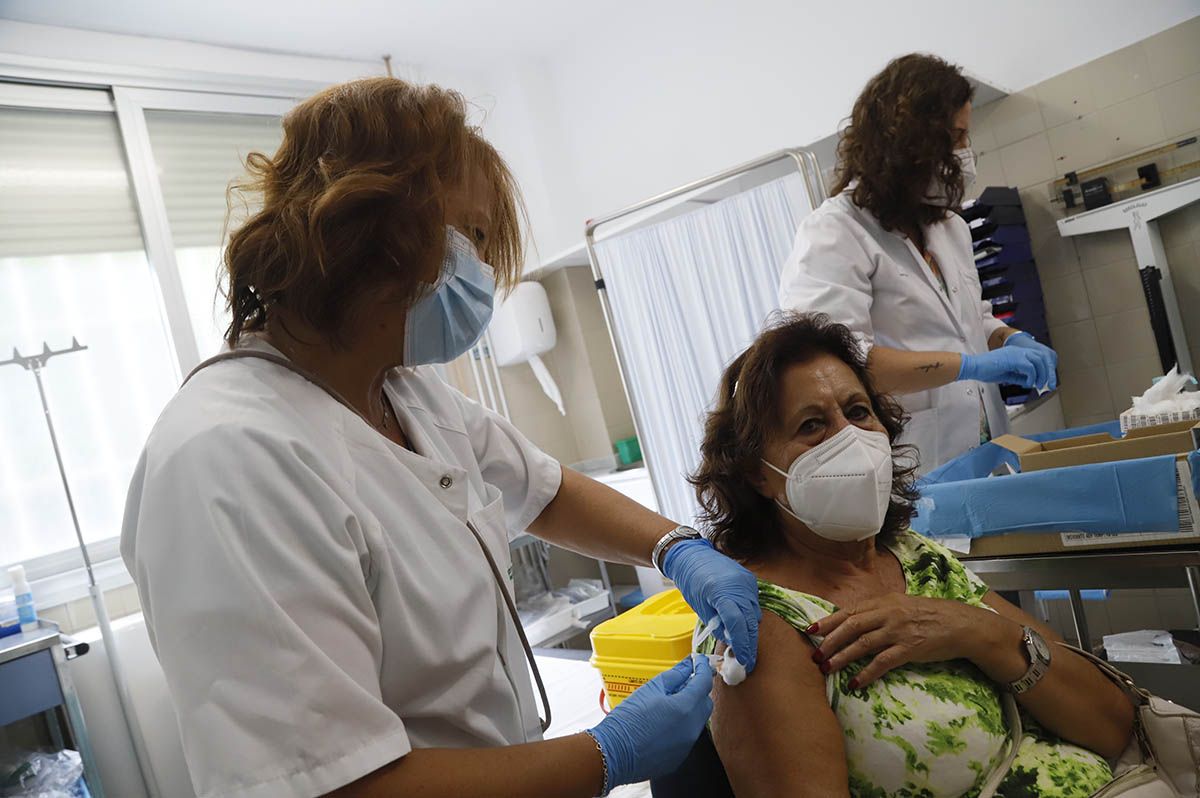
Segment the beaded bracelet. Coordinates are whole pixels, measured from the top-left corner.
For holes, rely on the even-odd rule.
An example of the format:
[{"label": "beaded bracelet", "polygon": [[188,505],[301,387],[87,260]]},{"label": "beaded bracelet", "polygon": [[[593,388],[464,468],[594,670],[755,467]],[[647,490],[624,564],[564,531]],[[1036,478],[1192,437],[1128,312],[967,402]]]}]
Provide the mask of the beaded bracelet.
[{"label": "beaded bracelet", "polygon": [[608,795],[611,789],[610,781],[610,775],[607,757],[596,735],[592,731],[588,730],[583,732],[591,738],[600,754],[602,763],[603,774],[602,789],[600,793],[601,797]]}]

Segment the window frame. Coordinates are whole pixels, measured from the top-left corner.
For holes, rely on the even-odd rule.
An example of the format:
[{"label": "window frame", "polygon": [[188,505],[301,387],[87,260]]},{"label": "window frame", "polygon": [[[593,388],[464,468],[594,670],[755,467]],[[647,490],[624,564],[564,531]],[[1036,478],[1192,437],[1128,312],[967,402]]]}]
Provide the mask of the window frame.
[{"label": "window frame", "polygon": [[[196,333],[191,323],[146,120],[146,111],[172,111],[281,117],[301,98],[319,88],[320,84],[298,81],[258,82],[231,76],[214,83],[210,76],[175,72],[154,73],[140,68],[108,73],[85,64],[6,56],[0,62],[0,107],[104,113],[115,115],[148,263],[178,381],[200,362]],[[89,586],[80,550],[73,548],[36,557],[23,562],[40,607],[52,607],[89,596]],[[129,584],[132,580],[119,556],[119,535],[87,544],[97,584],[105,591]],[[0,573],[0,588],[9,587],[8,573]]]}]

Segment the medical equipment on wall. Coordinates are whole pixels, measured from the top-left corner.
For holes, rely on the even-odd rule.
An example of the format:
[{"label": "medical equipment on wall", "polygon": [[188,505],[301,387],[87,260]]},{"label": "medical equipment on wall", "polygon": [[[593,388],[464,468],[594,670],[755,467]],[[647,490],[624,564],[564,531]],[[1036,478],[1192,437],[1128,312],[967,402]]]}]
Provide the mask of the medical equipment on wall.
[{"label": "medical equipment on wall", "polygon": [[1131,238],[1160,357],[1161,368],[1165,372],[1177,364],[1181,373],[1194,374],[1194,367],[1181,311],[1158,222],[1161,218],[1190,204],[1200,202],[1200,176],[1160,188],[1058,220],[1057,224],[1060,235],[1068,237],[1117,230],[1127,230]]},{"label": "medical equipment on wall", "polygon": [[0,366],[20,365],[34,376],[76,537],[88,580],[89,592],[111,670],[122,715],[130,734],[139,771],[149,795],[154,798],[160,794],[154,776],[143,735],[135,713],[104,600],[102,591],[97,582],[89,553],[83,537],[72,493],[61,454],[57,436],[41,373],[51,358],[88,350],[73,337],[70,348],[52,351],[47,343],[43,343],[43,350],[39,354],[24,356],[14,347],[12,358],[0,362]]},{"label": "medical equipment on wall", "polygon": [[[1072,171],[1050,183],[1050,202],[1064,206],[1068,214],[1085,210],[1093,210],[1162,186],[1184,181],[1200,174],[1200,143],[1195,135],[1187,138],[1084,170]],[[1164,159],[1170,158],[1174,162],[1173,166],[1167,165]]]},{"label": "medical equipment on wall", "polygon": [[534,281],[526,281],[517,285],[512,292],[495,310],[489,330],[491,352],[496,365],[502,367],[516,365],[525,362],[529,364],[543,391],[564,416],[565,410],[559,389],[540,356],[556,346],[556,331],[547,294],[542,284]]}]

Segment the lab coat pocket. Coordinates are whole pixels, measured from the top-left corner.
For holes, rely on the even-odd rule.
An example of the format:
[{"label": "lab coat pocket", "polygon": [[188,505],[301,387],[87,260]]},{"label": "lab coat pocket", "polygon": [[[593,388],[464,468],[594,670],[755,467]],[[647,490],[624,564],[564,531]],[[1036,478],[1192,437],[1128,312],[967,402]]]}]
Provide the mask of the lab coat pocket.
[{"label": "lab coat pocket", "polygon": [[485,484],[485,494],[482,508],[469,514],[469,521],[479,534],[500,571],[505,576],[509,590],[512,590],[512,577],[511,556],[509,548],[509,537],[502,495],[494,486]]}]

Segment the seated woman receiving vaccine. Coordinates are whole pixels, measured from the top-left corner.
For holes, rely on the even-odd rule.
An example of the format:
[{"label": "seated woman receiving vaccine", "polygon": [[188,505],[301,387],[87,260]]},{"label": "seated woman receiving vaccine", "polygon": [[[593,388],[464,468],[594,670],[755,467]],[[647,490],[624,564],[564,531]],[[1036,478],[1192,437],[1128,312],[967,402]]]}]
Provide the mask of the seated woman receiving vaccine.
[{"label": "seated woman receiving vaccine", "polygon": [[1000,691],[1013,692],[1030,733],[997,794],[1003,796],[1087,796],[1112,778],[1105,757],[1117,758],[1131,737],[1132,706],[1119,690],[1084,659],[1052,643],[1059,638],[1052,630],[995,594],[944,547],[911,531],[915,465],[905,447],[892,447],[903,428],[903,413],[891,399],[874,391],[851,330],[820,315],[790,316],[766,331],[725,371],[715,409],[707,420],[700,468],[693,478],[716,547],[756,573],[763,612],[757,669],[741,686],[716,686],[712,736],[736,796],[974,796],[1005,755],[1007,736]]}]

